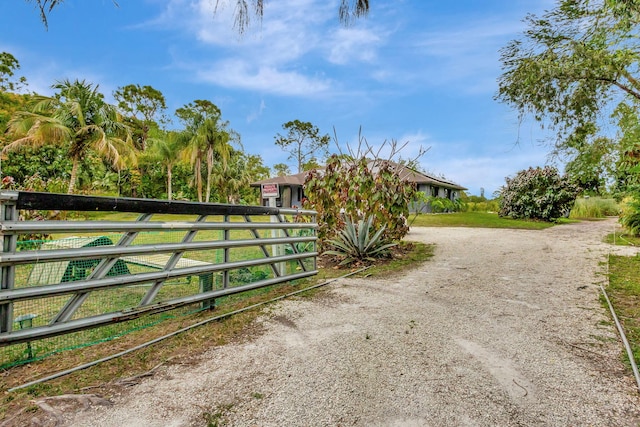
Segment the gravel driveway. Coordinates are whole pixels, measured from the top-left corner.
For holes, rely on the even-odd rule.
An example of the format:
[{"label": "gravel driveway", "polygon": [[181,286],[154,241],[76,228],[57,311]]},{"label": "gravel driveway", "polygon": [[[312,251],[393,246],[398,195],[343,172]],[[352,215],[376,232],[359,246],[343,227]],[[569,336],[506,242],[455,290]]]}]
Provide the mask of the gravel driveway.
[{"label": "gravel driveway", "polygon": [[436,244],[435,257],[405,274],[386,278],[343,279],[327,288],[327,294],[311,299],[292,299],[271,307],[269,314],[260,319],[264,332],[245,342],[213,348],[194,364],[165,366],[152,377],[114,397],[112,406],[96,406],[74,414],[66,414],[68,425],[83,426],[361,426],[640,426],[640,399],[633,379],[622,364],[622,348],[614,329],[598,299],[608,250],[618,250],[600,242],[616,226],[615,219],[558,226],[542,231],[499,230],[460,228],[413,228],[407,239]]}]

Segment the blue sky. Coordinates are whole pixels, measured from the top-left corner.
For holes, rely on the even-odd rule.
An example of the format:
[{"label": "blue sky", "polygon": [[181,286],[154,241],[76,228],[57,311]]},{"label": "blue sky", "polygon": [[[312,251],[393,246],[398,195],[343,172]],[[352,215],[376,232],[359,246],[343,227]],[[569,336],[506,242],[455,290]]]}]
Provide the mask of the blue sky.
[{"label": "blue sky", "polygon": [[371,0],[370,15],[346,29],[337,20],[338,0],[265,0],[265,16],[240,37],[232,27],[232,4],[213,12],[215,0],[119,0],[117,8],[111,0],[67,0],[50,14],[48,32],[43,26],[33,4],[20,0],[4,0],[0,20],[0,50],[13,54],[21,64],[18,75],[27,77],[30,91],[51,95],[50,87],[56,80],[79,78],[97,84],[111,103],[113,90],[128,84],[150,85],[164,93],[171,116],[176,109],[196,99],[208,99],[220,107],[223,117],[241,136],[245,152],[260,155],[268,167],[285,161],[295,173],[296,165],[287,160],[287,154],[274,144],[276,133],[283,133],[282,124],[293,119],[312,122],[324,133],[336,134],[341,145],[357,143],[359,130],[374,148],[391,139],[407,145],[401,153],[403,158],[414,158],[421,146],[430,150],[419,159],[423,169],[469,187],[469,194],[479,194],[482,187],[488,197],[504,183],[504,178],[522,169],[547,163],[548,144],[543,144],[546,136],[535,123],[518,124],[516,112],[493,100],[500,72],[499,49],[523,30],[522,20],[527,13],[540,13],[553,6],[553,0]]}]

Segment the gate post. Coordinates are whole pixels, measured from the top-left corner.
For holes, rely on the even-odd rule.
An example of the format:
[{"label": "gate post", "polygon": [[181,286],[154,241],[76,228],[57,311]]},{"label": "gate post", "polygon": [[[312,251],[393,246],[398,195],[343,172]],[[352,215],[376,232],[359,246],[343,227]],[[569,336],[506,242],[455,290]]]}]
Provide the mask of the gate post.
[{"label": "gate post", "polygon": [[[17,234],[5,234],[2,224],[6,221],[16,221],[18,218],[18,212],[16,205],[18,194],[11,192],[0,192],[0,242],[2,246],[2,253],[15,252],[17,245]],[[0,333],[11,332],[13,321],[13,304],[11,302],[0,305]],[[15,273],[15,265],[5,265],[0,268],[0,290],[14,289]]]}]

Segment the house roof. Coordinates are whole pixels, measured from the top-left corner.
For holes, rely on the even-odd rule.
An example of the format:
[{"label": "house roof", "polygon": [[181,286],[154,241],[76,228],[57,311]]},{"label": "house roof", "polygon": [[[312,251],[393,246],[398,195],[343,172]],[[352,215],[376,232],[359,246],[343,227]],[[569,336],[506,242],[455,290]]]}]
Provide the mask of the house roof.
[{"label": "house roof", "polygon": [[292,175],[274,177],[265,179],[251,183],[250,186],[255,187],[259,187],[263,184],[268,184],[291,185],[296,185],[303,186],[305,182],[308,171]]},{"label": "house roof", "polygon": [[[458,190],[466,190],[468,189],[456,183],[422,172],[417,171],[406,166],[394,162],[390,162],[393,167],[397,170],[401,178],[413,183],[431,185]],[[259,187],[263,184],[272,183],[276,183],[280,185],[292,185],[303,186],[305,182],[308,171],[292,175],[282,176],[265,179],[249,184],[254,187]],[[372,159],[369,163],[369,167],[375,171],[378,167]]]}]

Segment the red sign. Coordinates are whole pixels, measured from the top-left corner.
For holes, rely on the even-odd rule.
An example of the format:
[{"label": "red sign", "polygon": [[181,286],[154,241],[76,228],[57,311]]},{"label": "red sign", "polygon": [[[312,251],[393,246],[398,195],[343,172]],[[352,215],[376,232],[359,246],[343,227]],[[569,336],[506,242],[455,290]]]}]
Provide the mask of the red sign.
[{"label": "red sign", "polygon": [[279,187],[277,183],[269,183],[267,184],[261,184],[262,199],[263,198],[278,198],[280,194],[279,193]]}]

